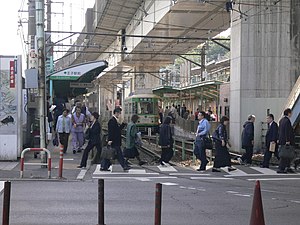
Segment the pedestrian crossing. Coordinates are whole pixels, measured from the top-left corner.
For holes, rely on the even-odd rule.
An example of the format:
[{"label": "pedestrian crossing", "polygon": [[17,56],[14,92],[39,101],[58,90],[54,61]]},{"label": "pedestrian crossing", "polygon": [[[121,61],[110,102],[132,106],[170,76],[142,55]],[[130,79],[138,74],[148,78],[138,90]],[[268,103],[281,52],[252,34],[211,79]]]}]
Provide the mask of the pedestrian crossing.
[{"label": "pedestrian crossing", "polygon": [[0,170],[4,170],[8,171],[12,170],[17,166],[19,162],[0,162]]},{"label": "pedestrian crossing", "polygon": [[238,166],[235,171],[230,171],[226,168],[222,168],[222,172],[214,172],[210,169],[203,172],[199,172],[190,168],[184,168],[176,166],[154,166],[134,167],[128,171],[124,171],[120,165],[113,165],[110,167],[110,171],[100,171],[100,165],[97,165],[92,175],[94,179],[102,178],[107,179],[130,179],[132,178],[141,181],[148,181],[152,179],[157,179],[158,177],[162,177],[166,179],[183,178],[181,177],[187,178],[191,180],[232,180],[238,178],[245,178],[250,181],[257,179],[270,179],[276,180],[280,177],[288,177],[293,176],[300,180],[300,173],[290,174],[278,174],[275,167],[271,168],[250,167]]}]

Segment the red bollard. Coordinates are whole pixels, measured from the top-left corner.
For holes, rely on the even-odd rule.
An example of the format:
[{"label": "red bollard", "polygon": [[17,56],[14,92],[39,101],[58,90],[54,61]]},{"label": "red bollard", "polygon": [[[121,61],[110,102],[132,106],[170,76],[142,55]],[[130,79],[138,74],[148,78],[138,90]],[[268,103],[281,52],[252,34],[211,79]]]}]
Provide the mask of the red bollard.
[{"label": "red bollard", "polygon": [[3,212],[2,221],[2,225],[9,225],[9,219],[10,207],[10,203],[11,187],[11,182],[7,181],[4,184],[4,188],[3,205]]},{"label": "red bollard", "polygon": [[63,168],[63,150],[64,146],[62,145],[60,145],[60,149],[59,164],[59,176],[58,174],[59,178],[61,178],[62,180],[63,176],[62,178]]},{"label": "red bollard", "polygon": [[263,209],[261,191],[260,186],[260,182],[258,179],[256,182],[254,194],[253,198],[252,213],[251,211],[250,225],[265,225]]},{"label": "red bollard", "polygon": [[162,197],[162,184],[158,183],[156,183],[155,201],[155,220],[154,225],[161,225],[161,213]]}]

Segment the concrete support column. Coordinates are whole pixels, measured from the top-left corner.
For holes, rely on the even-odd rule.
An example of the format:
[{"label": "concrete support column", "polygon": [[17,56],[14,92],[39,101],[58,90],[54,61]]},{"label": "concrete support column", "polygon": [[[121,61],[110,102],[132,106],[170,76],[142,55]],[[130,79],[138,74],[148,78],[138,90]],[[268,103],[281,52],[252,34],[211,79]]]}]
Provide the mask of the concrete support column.
[{"label": "concrete support column", "polygon": [[155,67],[135,67],[135,72],[136,72],[134,80],[135,84],[134,86],[135,88],[135,94],[141,94],[148,93],[146,94],[152,93],[152,88],[155,87],[159,86],[159,75],[158,73],[154,73],[152,72],[159,71],[159,68]]},{"label": "concrete support column", "polygon": [[[255,0],[251,5],[243,4],[235,5],[236,11],[232,12],[231,22],[231,70],[230,93],[230,138],[233,145],[233,149],[239,152],[241,149],[241,135],[243,123],[246,121],[249,114],[256,114],[255,133],[255,144],[254,149],[260,150],[263,137],[262,138],[261,122],[265,121],[268,108],[275,116],[276,121],[280,119],[286,99],[292,88],[299,73],[299,63],[295,61],[295,56],[299,54],[299,46],[294,45],[294,40],[299,34],[298,29],[292,28],[292,25],[298,24],[294,27],[299,28],[299,20],[295,16],[294,10],[300,6],[294,1],[281,1],[274,5],[272,1],[263,3],[259,0]],[[238,13],[241,12],[247,12],[248,16]],[[248,2],[244,0],[240,2]],[[265,4],[268,4],[267,8]]]}]

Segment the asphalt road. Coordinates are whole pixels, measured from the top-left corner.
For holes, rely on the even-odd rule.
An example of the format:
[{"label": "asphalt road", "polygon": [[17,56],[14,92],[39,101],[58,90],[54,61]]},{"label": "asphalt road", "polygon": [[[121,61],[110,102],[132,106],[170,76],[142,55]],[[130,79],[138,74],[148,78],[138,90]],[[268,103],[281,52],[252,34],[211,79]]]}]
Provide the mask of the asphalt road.
[{"label": "asphalt road", "polygon": [[[94,166],[88,171],[84,172],[84,180],[60,181],[12,181],[11,210],[10,225],[54,225],[58,224],[81,225],[97,225],[97,178],[101,177],[105,179],[105,224],[110,225],[149,225],[154,224],[154,207],[155,183],[159,182],[163,184],[162,225],[249,225],[254,189],[256,179],[261,179],[261,185],[265,219],[267,225],[299,225],[300,195],[300,175],[272,175],[255,173],[254,169],[238,167],[241,169],[235,174],[206,172],[201,173],[187,169],[174,167],[175,171],[161,171],[154,167],[133,170],[131,173],[124,173],[115,168],[112,173],[100,174]],[[2,212],[2,195],[0,205]],[[146,173],[140,172],[145,169]]]}]

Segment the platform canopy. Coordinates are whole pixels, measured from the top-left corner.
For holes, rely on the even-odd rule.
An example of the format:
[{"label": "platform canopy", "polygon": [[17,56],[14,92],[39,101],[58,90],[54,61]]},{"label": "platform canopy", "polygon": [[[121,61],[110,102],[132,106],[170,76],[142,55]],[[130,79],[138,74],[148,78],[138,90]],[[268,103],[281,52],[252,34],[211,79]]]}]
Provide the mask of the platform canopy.
[{"label": "platform canopy", "polygon": [[55,94],[59,94],[60,96],[71,97],[75,97],[79,95],[83,94],[87,92],[87,88],[92,88],[92,82],[103,70],[107,68],[108,64],[106,61],[95,61],[86,63],[78,64],[53,73],[47,76],[47,81],[53,81],[53,90]]}]

